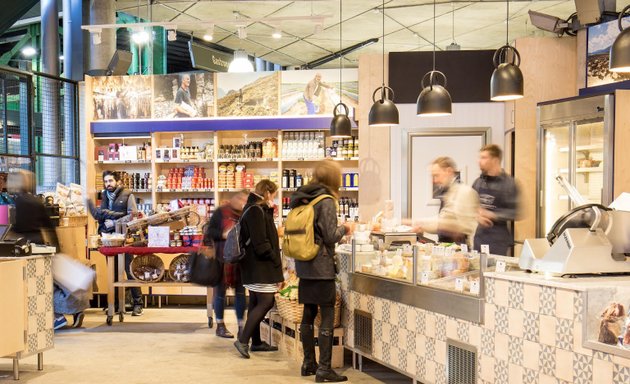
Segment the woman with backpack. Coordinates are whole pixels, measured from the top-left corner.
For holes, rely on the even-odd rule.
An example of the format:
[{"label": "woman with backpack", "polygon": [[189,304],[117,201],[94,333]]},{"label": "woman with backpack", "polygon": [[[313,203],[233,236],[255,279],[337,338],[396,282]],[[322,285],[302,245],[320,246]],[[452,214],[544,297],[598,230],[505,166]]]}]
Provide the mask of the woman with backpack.
[{"label": "woman with backpack", "polygon": [[[339,375],[331,368],[334,324],[334,308],[336,300],[336,292],[335,279],[337,271],[335,256],[335,246],[343,237],[353,231],[353,225],[348,223],[339,226],[337,219],[338,200],[341,177],[341,168],[336,161],[326,160],[317,164],[313,171],[313,179],[309,184],[300,188],[292,195],[290,205],[292,209],[307,204],[323,195],[328,196],[313,204],[315,243],[320,246],[316,256],[310,261],[295,261],[297,275],[300,279],[298,288],[299,302],[305,305],[300,329],[304,353],[304,359],[301,369],[301,376],[316,375],[316,382],[338,382],[347,381],[347,377]],[[314,321],[318,311],[321,307],[321,324],[319,328],[318,340],[320,355],[319,366],[315,360]]]},{"label": "woman with backpack", "polygon": [[245,255],[239,264],[242,284],[249,290],[249,302],[247,319],[241,333],[234,343],[235,347],[244,358],[250,358],[249,351],[249,341],[252,341],[251,351],[274,351],[278,349],[260,340],[260,324],[266,314],[274,306],[274,296],[278,288],[278,283],[284,282],[278,235],[274,221],[274,200],[278,188],[276,184],[268,180],[262,180],[256,185],[255,190],[248,197],[241,219],[241,243],[245,250]]}]

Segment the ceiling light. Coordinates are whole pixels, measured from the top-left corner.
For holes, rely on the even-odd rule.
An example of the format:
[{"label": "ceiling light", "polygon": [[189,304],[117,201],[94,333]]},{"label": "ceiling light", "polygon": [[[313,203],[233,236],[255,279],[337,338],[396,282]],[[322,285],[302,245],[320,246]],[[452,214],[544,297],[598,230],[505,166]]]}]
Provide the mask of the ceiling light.
[{"label": "ceiling light", "polygon": [[450,51],[457,51],[461,50],[461,46],[458,44],[454,42],[453,42],[445,48],[447,49],[445,50]]},{"label": "ceiling light", "polygon": [[247,37],[247,33],[245,27],[241,27],[243,26],[237,28],[237,34],[240,40],[241,39],[246,39]]},{"label": "ceiling light", "polygon": [[138,45],[142,45],[148,43],[150,39],[150,36],[148,32],[144,29],[139,29],[134,32],[131,37],[133,42]]},{"label": "ceiling light", "polygon": [[278,39],[282,38],[282,31],[279,29],[275,29],[272,34],[272,36],[274,39]]},{"label": "ceiling light", "polygon": [[171,29],[167,30],[167,37],[168,41],[176,41],[177,39],[177,33],[175,29]]},{"label": "ceiling light", "polygon": [[[369,112],[368,121],[369,126],[384,126],[399,125],[399,112],[393,100],[394,98],[394,94],[393,90],[385,85],[385,14],[383,10],[382,15],[382,31],[383,35],[382,58],[382,85],[374,91],[372,96],[373,104]],[[375,96],[380,91],[380,99],[376,101]],[[391,99],[388,98],[388,90],[391,94]],[[384,11],[384,0],[383,0],[382,5]]]},{"label": "ceiling light", "polygon": [[317,34],[322,33],[323,29],[323,25],[321,23],[317,23],[316,25],[315,23],[314,34]]},{"label": "ceiling light", "polygon": [[623,9],[618,18],[618,25],[620,32],[610,49],[610,54],[609,67],[611,72],[630,72],[630,28],[623,29],[622,24],[622,19],[625,13],[630,9],[630,4]]},{"label": "ceiling light", "polygon": [[27,57],[31,57],[35,55],[36,55],[37,51],[34,47],[30,46],[25,46],[27,47],[23,47],[21,51],[24,56]]},{"label": "ceiling light", "polygon": [[203,36],[203,40],[207,41],[211,41],[213,40],[214,24],[211,24],[208,28]]},{"label": "ceiling light", "polygon": [[91,35],[92,39],[92,43],[95,45],[97,45],[101,44],[102,39],[101,36],[101,32],[99,31],[95,32],[92,32]]},{"label": "ceiling light", "polygon": [[59,58],[60,61],[63,61],[64,60],[64,56],[62,55],[60,55]]},{"label": "ceiling light", "polygon": [[254,68],[252,64],[249,60],[247,53],[243,50],[235,50],[234,53],[234,58],[230,64],[227,72],[241,73],[248,72],[254,72]]},{"label": "ceiling light", "polygon": [[492,75],[490,84],[491,92],[490,97],[492,101],[509,101],[519,99],[524,96],[524,82],[522,73],[519,67],[520,63],[520,55],[516,48],[509,45],[509,0],[507,1],[506,32],[506,44],[495,52],[493,59],[495,69]]},{"label": "ceiling light", "polygon": [[[442,72],[435,70],[436,38],[436,0],[434,0],[433,7],[433,69],[424,75],[421,82],[422,90],[419,95],[417,101],[417,116],[428,117],[446,116],[452,114],[452,99],[446,87],[447,81],[446,77]],[[439,75],[443,78],[444,82],[443,86],[438,83]],[[428,76],[429,84],[424,84]]]},{"label": "ceiling light", "polygon": [[[339,57],[340,66],[339,64],[339,98],[340,102],[334,107],[333,114],[333,119],[331,120],[330,131],[330,136],[333,138],[343,138],[352,136],[352,126],[349,117],[349,109],[343,102],[343,95],[342,86],[343,82],[342,78],[343,72],[343,57],[341,54]],[[342,28],[343,24],[342,11],[342,0],[339,1],[340,8],[339,17],[339,51],[342,52]],[[342,112],[338,113],[338,108],[342,108]]]}]

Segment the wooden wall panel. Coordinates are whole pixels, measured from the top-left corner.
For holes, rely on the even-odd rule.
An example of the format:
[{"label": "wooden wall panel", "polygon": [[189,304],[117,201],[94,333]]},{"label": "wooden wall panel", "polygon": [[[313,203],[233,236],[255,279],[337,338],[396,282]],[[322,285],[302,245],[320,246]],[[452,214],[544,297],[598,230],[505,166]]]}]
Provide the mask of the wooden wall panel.
[{"label": "wooden wall panel", "polygon": [[623,143],[630,143],[630,91],[626,90],[619,90],[615,92],[615,137],[614,158],[613,195],[615,199],[623,192],[630,192],[630,152]]},{"label": "wooden wall panel", "polygon": [[569,97],[577,95],[576,81],[577,77],[577,47],[576,38],[551,38],[529,37],[516,40],[516,46],[520,53],[522,59],[521,66],[525,83],[525,97],[515,102],[514,120],[516,132],[515,171],[515,176],[522,186],[523,194],[524,219],[516,223],[515,230],[515,239],[521,241],[527,238],[536,237],[536,165],[537,143],[537,103],[545,101]]}]

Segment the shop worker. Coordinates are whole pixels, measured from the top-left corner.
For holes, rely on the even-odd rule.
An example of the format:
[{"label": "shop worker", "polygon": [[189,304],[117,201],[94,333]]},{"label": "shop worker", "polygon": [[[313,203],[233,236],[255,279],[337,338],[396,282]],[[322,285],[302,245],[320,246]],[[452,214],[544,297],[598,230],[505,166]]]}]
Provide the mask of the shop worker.
[{"label": "shop worker", "polygon": [[[101,203],[100,207],[96,207],[92,201],[88,199],[86,204],[91,214],[98,222],[98,233],[114,233],[116,229],[116,222],[137,211],[136,201],[134,196],[130,191],[119,185],[120,177],[118,173],[107,170],[102,173],[103,183],[105,188],[101,193]],[[131,290],[133,301],[133,316],[139,316],[143,313],[142,306],[142,293],[140,287],[132,287]],[[133,279],[130,269],[130,265],[133,258],[132,254],[125,254],[125,268],[128,279]],[[116,263],[115,270],[118,270]],[[117,257],[114,262],[117,263]]]},{"label": "shop worker", "polygon": [[514,179],[501,168],[502,151],[495,143],[482,147],[479,153],[479,165],[482,175],[474,181],[472,188],[479,194],[480,206],[478,214],[478,225],[474,239],[474,248],[479,250],[481,245],[487,244],[491,253],[499,255],[507,255],[512,250],[513,242],[513,235],[510,230],[509,223],[517,219],[519,208],[519,189]]},{"label": "shop worker", "polygon": [[460,183],[456,175],[456,163],[451,157],[439,157],[432,162],[431,169],[433,183],[440,191],[440,209],[437,217],[419,219],[412,221],[416,231],[438,234],[438,241],[448,243],[465,243],[472,246],[472,241],[477,225],[477,219],[479,200],[477,192],[467,185]]},{"label": "shop worker", "polygon": [[180,77],[180,86],[176,93],[175,100],[174,99],[175,107],[175,117],[193,117],[196,115],[196,111],[194,110],[192,100],[191,102],[190,88],[189,90],[191,79],[190,74],[182,74]]},{"label": "shop worker", "polygon": [[239,265],[224,263],[223,252],[228,233],[233,227],[239,219],[241,215],[249,194],[249,190],[241,190],[233,195],[227,203],[219,207],[212,215],[208,223],[204,229],[204,244],[210,240],[214,245],[217,259],[224,264],[223,271],[223,279],[218,285],[213,287],[213,304],[216,320],[216,335],[225,338],[234,338],[234,335],[226,327],[224,321],[224,314],[226,291],[226,287],[233,287],[235,291],[235,308],[238,324],[239,334],[244,325],[244,315],[246,303],[245,290],[241,281]]},{"label": "shop worker", "polygon": [[[40,244],[46,243],[59,249],[59,245],[54,225],[48,214],[44,205],[38,197],[33,195],[35,174],[26,170],[18,170],[9,174],[7,184],[10,193],[14,195],[15,213],[15,223],[12,227],[12,236],[25,238],[33,243]],[[89,307],[89,298],[86,292],[78,292],[72,293],[53,281],[53,296],[54,320],[53,326],[55,330],[65,327],[68,323],[64,315],[73,315],[74,322],[72,327],[81,327],[84,316],[83,311]]]},{"label": "shop worker", "polygon": [[322,77],[320,73],[316,73],[315,77],[310,81],[306,85],[303,96],[307,109],[307,114],[312,115],[317,113],[320,107],[315,105],[315,98],[319,98],[321,91],[322,87],[328,88],[332,88],[331,86],[321,81]]}]

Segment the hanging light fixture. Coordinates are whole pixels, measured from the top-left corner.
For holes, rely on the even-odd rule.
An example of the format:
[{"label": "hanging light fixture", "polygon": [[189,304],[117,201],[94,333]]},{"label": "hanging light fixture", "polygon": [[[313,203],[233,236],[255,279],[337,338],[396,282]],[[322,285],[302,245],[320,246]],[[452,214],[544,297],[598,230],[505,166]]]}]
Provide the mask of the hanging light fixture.
[{"label": "hanging light fixture", "polygon": [[250,72],[254,72],[254,68],[251,62],[249,61],[247,52],[243,50],[235,50],[234,53],[234,58],[230,64],[228,68],[228,72],[243,73]]},{"label": "hanging light fixture", "polygon": [[[333,119],[331,120],[330,131],[330,136],[334,138],[340,138],[351,137],[351,122],[349,118],[349,109],[343,102],[342,80],[343,62],[343,54],[338,57],[340,61],[339,78],[339,90],[340,102],[334,107],[333,114]],[[342,15],[342,0],[339,0],[340,9],[339,36],[340,53],[342,50],[342,26],[343,22]],[[341,108],[342,110],[339,114],[338,110]]]},{"label": "hanging light fixture", "polygon": [[618,18],[618,25],[620,32],[610,49],[609,59],[609,67],[611,72],[616,72],[625,73],[630,72],[630,28],[623,29],[622,22],[623,17],[630,8],[630,4],[623,9]]},{"label": "hanging light fixture", "polygon": [[[434,0],[433,9],[433,69],[424,75],[421,82],[422,90],[419,95],[417,101],[417,115],[424,117],[446,116],[452,114],[452,102],[451,97],[446,88],[447,80],[445,75],[441,72],[435,69],[436,65],[436,1]],[[438,81],[438,77],[442,77],[444,85],[440,85]],[[428,84],[425,82],[428,77]]]},{"label": "hanging light fixture", "polygon": [[509,44],[509,0],[507,0],[506,33],[506,44],[495,51],[493,61],[495,68],[491,78],[491,101],[507,101],[519,99],[524,96],[524,82],[522,73],[519,67],[520,63],[520,55],[517,49]]},{"label": "hanging light fixture", "polygon": [[[369,126],[384,126],[399,125],[399,112],[393,100],[394,98],[394,93],[392,89],[385,85],[385,15],[384,0],[383,0],[381,9],[382,13],[382,37],[383,41],[382,58],[382,77],[383,81],[382,85],[373,92],[373,104],[370,110],[368,121]],[[380,100],[375,99],[376,95],[380,90]],[[388,93],[391,93],[391,100],[388,96]]]}]

